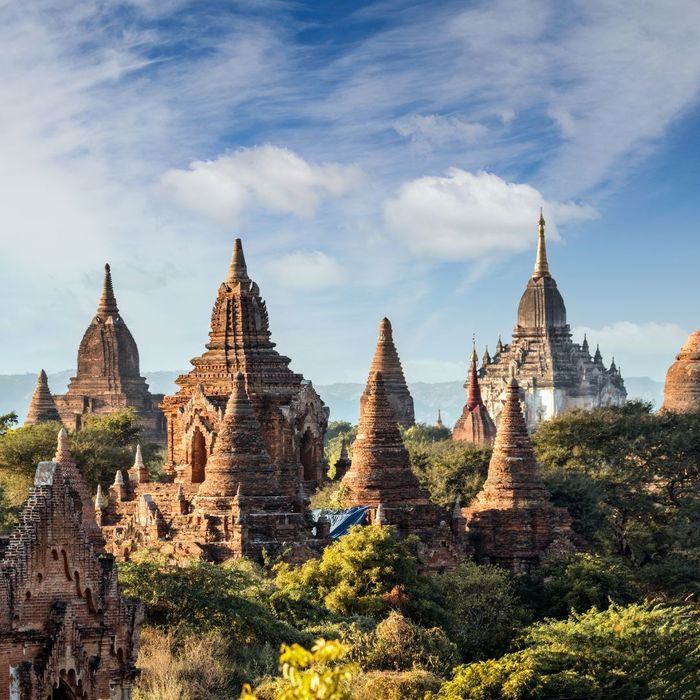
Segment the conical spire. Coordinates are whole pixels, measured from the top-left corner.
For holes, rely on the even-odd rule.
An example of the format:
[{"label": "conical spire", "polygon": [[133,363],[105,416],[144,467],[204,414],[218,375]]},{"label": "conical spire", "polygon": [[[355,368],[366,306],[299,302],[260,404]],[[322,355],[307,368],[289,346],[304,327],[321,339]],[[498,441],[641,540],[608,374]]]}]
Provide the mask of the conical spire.
[{"label": "conical spire", "polygon": [[240,281],[249,281],[245,259],[243,251],[241,239],[238,237],[235,241],[227,279],[227,283],[231,284]]},{"label": "conical spire", "polygon": [[113,484],[115,486],[123,486],[125,482],[124,481],[123,475],[121,469],[117,469],[115,474],[115,478]]},{"label": "conical spire", "polygon": [[138,442],[136,449],[134,462],[133,467],[142,468],[145,466],[140,445]]},{"label": "conical spire", "polygon": [[218,432],[213,453],[206,465],[205,479],[199,488],[198,495],[216,497],[235,496],[240,485],[248,496],[278,495],[279,491],[273,465],[264,445],[260,426],[251,402],[246,392],[244,375],[240,371],[234,377],[233,388],[228,400],[225,413]]},{"label": "conical spire", "polygon": [[419,487],[417,479],[411,470],[408,452],[404,446],[392,408],[389,403],[382,373],[374,372],[368,381],[361,404],[361,411],[356,440],[353,445],[353,457],[351,466],[341,482],[347,487],[347,505],[363,505],[376,507],[380,501],[387,505],[398,504],[418,504],[427,503],[427,497]]},{"label": "conical spire", "polygon": [[134,483],[145,483],[149,481],[149,474],[144,462],[141,449],[140,444],[137,444],[135,453],[135,457],[133,465],[128,471],[129,480]]},{"label": "conical spire", "polygon": [[27,416],[24,425],[32,425],[38,423],[52,421],[60,421],[60,417],[48,385],[47,375],[43,369],[39,373],[36,386],[31,400]]},{"label": "conical spire", "polygon": [[503,346],[501,336],[500,334],[496,345],[496,353],[497,355],[502,353],[503,351]]},{"label": "conical spire", "polygon": [[103,498],[102,489],[100,484],[98,483],[97,489],[96,493],[94,506],[96,511],[102,510]]},{"label": "conical spire", "polygon": [[513,377],[508,383],[506,390],[506,401],[501,417],[486,481],[482,490],[477,497],[478,501],[489,504],[494,507],[524,507],[540,503],[548,502],[548,495],[544,487],[535,458],[532,444],[521,409],[519,395],[519,384]]},{"label": "conical spire", "polygon": [[539,279],[543,277],[550,277],[547,256],[545,234],[545,222],[541,208],[538,226],[538,241],[537,254],[533,278],[535,279]]},{"label": "conical spire", "polygon": [[595,354],[593,360],[597,363],[602,363],[602,355],[600,351],[599,345],[597,345]]},{"label": "conical spire", "polygon": [[68,433],[63,426],[58,432],[57,445],[57,449],[53,459],[53,461],[64,466],[75,466],[75,463],[71,454],[69,447]]},{"label": "conical spire", "polygon": [[586,354],[590,354],[589,351],[589,344],[587,338],[587,334],[584,334],[584,337],[582,345],[582,349]]},{"label": "conical spire", "polygon": [[462,440],[477,444],[488,445],[492,443],[496,432],[495,426],[482,399],[477,370],[477,354],[474,340],[468,379],[464,386],[467,390],[467,401],[452,431],[453,440]]},{"label": "conical spire", "polygon": [[477,357],[475,347],[474,347],[471,358],[467,400],[467,408],[471,411],[478,406],[482,406],[483,403],[478,379],[477,364]]},{"label": "conical spire", "polygon": [[482,358],[482,365],[485,366],[491,363],[491,357],[489,353],[488,346],[486,346],[484,354]]},{"label": "conical spire", "polygon": [[441,428],[444,426],[441,415],[441,411],[442,410],[438,409],[436,424],[437,427]]},{"label": "conical spire", "polygon": [[397,350],[394,343],[392,326],[388,318],[383,318],[380,323],[378,341],[370,370],[370,377],[377,372],[381,372],[384,379],[385,389],[396,420],[402,427],[407,428],[415,424],[414,407],[413,400],[409,392]]},{"label": "conical spire", "polygon": [[102,316],[113,315],[117,315],[119,311],[113,289],[110,265],[105,263],[105,272],[102,291],[98,307],[98,315]]}]

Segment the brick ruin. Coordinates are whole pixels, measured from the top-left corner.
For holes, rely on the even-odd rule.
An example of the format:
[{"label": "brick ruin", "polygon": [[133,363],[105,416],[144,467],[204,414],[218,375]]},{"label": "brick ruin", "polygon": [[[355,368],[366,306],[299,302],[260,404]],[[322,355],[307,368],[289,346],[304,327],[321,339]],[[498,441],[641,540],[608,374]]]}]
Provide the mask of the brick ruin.
[{"label": "brick ruin", "polygon": [[403,443],[396,418],[388,396],[382,373],[374,371],[371,375],[361,400],[360,418],[350,467],[343,477],[341,483],[344,506],[370,506],[370,522],[374,525],[394,525],[401,536],[416,535],[420,538],[418,553],[422,566],[427,570],[442,570],[455,567],[469,551],[463,532],[455,532],[450,514],[429,502],[428,495],[420,486],[410,466],[409,454]]},{"label": "brick ruin", "polygon": [[496,427],[482,399],[477,369],[477,356],[475,347],[472,352],[469,377],[464,386],[467,391],[467,400],[462,412],[452,431],[452,439],[470,442],[479,445],[492,445],[496,434]]},{"label": "brick ruin", "polygon": [[664,390],[664,399],[662,410],[681,412],[700,412],[700,331],[696,331],[690,335],[677,356],[676,361],[672,364],[667,373]]},{"label": "brick ruin", "polygon": [[289,368],[290,359],[278,353],[270,337],[268,313],[257,284],[249,278],[241,242],[236,239],[227,279],[220,285],[211,318],[210,340],[203,354],[191,360],[194,369],[175,380],[180,388],[176,394],[165,397],[162,406],[167,422],[167,443],[166,470],[173,479],[176,475],[186,484],[193,486],[205,482],[208,462],[214,451],[218,430],[237,372],[244,374],[246,392],[251,401],[282,493],[293,499],[302,487],[308,493],[324,480],[323,439],[328,419],[328,411],[309,381]]},{"label": "brick ruin", "polygon": [[384,384],[387,396],[397,422],[404,428],[408,428],[415,424],[414,404],[407,385],[398,353],[394,343],[392,326],[388,318],[383,318],[380,323],[378,340],[374,356],[372,361],[368,379],[372,377],[374,373],[381,372],[384,378]]},{"label": "brick ruin", "polygon": [[53,700],[75,698],[82,700],[128,700],[138,672],[135,666],[143,611],[139,601],[123,597],[118,584],[114,558],[104,552],[104,542],[96,522],[87,487],[68,451],[66,431],[59,432],[58,448],[54,460],[39,463],[32,488],[20,515],[19,522],[8,538],[0,540],[0,684],[13,700]]},{"label": "brick ruin", "polygon": [[460,516],[466,527],[474,548],[475,558],[478,562],[496,564],[515,571],[526,571],[538,564],[546,552],[573,551],[575,537],[570,527],[571,519],[566,509],[554,507],[542,481],[521,407],[520,389],[517,380],[513,378],[508,383],[505,403],[486,480],[482,489],[468,507],[460,509]]},{"label": "brick ruin", "polygon": [[98,513],[110,549],[117,557],[128,557],[136,550],[147,546],[177,560],[203,558],[214,561],[243,556],[261,559],[264,552],[298,562],[316,554],[327,542],[327,524],[318,524],[316,537],[305,517],[307,494],[324,480],[323,437],[327,424],[327,410],[309,382],[289,369],[290,359],[279,354],[271,343],[267,311],[257,285],[248,276],[241,241],[236,240],[227,279],[220,287],[212,315],[210,338],[205,354],[192,360],[194,370],[178,378],[179,391],[162,402],[168,429],[166,483],[150,483],[139,456],[126,478],[118,471],[107,502]]},{"label": "brick ruin", "polygon": [[54,400],[64,426],[70,430],[78,429],[86,415],[104,415],[130,407],[135,409],[144,431],[144,437],[150,441],[165,443],[165,427],[163,415],[158,407],[163,396],[150,394],[145,378],[140,375],[138,348],[135,341],[119,312],[113,288],[110,266],[105,264],[103,288],[97,311],[82,339],[78,351],[76,376],[71,378],[66,394],[54,396]]},{"label": "brick ruin", "polygon": [[265,551],[271,556],[283,556],[287,561],[300,562],[317,555],[328,542],[328,527],[321,523],[315,536],[305,518],[308,502],[301,481],[299,491],[292,497],[285,495],[279,483],[275,466],[265,446],[262,431],[252,403],[246,392],[244,375],[240,372],[234,376],[233,388],[219,423],[213,451],[207,462],[205,479],[200,483],[182,478],[184,468],[179,468],[176,483],[151,483],[138,447],[134,464],[127,472],[127,478],[118,470],[105,504],[100,490],[96,499],[97,514],[108,549],[119,558],[128,558],[134,551],[147,547],[172,560],[181,561],[201,558],[218,563],[229,558],[245,556],[260,560]]}]

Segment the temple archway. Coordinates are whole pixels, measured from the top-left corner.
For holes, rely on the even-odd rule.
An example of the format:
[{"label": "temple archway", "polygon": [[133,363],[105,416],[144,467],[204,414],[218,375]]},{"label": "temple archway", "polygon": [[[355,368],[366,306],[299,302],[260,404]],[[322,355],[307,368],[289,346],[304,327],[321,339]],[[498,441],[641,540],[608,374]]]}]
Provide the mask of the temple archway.
[{"label": "temple archway", "polygon": [[315,439],[310,429],[307,428],[302,437],[300,448],[300,460],[303,466],[303,479],[306,481],[314,481],[317,477],[316,471],[317,465]]},{"label": "temple archway", "polygon": [[205,474],[207,459],[207,451],[206,442],[203,434],[199,428],[196,428],[193,433],[191,455],[191,479],[192,483],[202,483],[205,479]]}]

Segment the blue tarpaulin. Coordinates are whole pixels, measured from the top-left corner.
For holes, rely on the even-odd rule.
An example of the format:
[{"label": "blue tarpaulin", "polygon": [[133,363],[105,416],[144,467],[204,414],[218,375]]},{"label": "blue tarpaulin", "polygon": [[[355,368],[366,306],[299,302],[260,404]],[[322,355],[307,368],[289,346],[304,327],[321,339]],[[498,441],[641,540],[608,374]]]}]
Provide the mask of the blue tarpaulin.
[{"label": "blue tarpaulin", "polygon": [[365,523],[366,514],[369,509],[365,506],[358,506],[352,508],[340,510],[320,509],[315,509],[311,511],[313,520],[316,522],[321,515],[325,515],[329,520],[331,525],[330,530],[330,535],[332,539],[337,539],[348,532],[349,528],[354,525],[361,525]]}]

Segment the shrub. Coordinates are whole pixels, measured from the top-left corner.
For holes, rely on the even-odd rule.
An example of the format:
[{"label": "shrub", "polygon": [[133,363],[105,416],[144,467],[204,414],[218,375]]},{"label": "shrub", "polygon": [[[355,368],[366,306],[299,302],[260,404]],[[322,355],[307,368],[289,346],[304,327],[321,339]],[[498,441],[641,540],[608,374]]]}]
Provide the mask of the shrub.
[{"label": "shrub", "polygon": [[431,693],[439,690],[441,682],[439,678],[425,671],[418,670],[398,672],[371,672],[362,674],[356,677],[351,686],[353,700],[422,700],[426,697],[426,693]]}]

